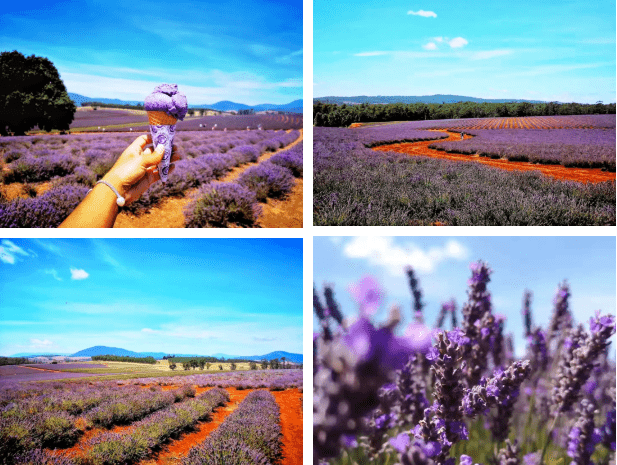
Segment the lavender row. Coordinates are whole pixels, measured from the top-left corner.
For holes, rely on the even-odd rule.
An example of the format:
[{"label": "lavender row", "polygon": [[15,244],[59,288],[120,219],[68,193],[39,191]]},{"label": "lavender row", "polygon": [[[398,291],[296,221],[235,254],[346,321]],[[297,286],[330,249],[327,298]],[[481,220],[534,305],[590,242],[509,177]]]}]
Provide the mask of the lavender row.
[{"label": "lavender row", "polygon": [[[319,322],[320,332],[314,335],[314,463],[345,463],[351,457],[358,463],[384,463],[446,465],[482,463],[539,465],[547,460],[588,465],[614,461],[615,443],[615,363],[607,357],[610,339],[615,333],[615,316],[597,314],[589,319],[589,330],[576,323],[570,307],[570,289],[567,282],[559,283],[553,303],[553,313],[546,328],[534,325],[531,310],[531,293],[526,290],[523,300],[523,329],[528,342],[526,359],[516,360],[512,334],[506,332],[505,317],[494,312],[489,285],[492,271],[485,262],[472,262],[466,302],[461,307],[462,323],[448,331],[440,329],[445,320],[440,313],[433,328],[427,324],[419,283],[411,268],[406,269],[412,293],[412,321],[404,332],[396,330],[402,318],[401,308],[393,307],[387,322],[375,324],[372,317],[386,301],[385,292],[371,276],[349,286],[361,312],[354,323],[346,322],[330,286],[324,289],[325,305],[319,292],[314,291],[314,310]],[[456,313],[456,304],[450,300],[442,305],[446,312]]]},{"label": "lavender row", "polygon": [[[4,202],[0,198],[0,227],[56,227],[62,222],[85,196],[89,188],[111,168],[128,142],[119,137],[95,143],[92,148],[82,153],[79,146],[69,150],[75,152],[74,156],[48,149],[43,149],[15,160],[9,165],[13,168],[6,173],[5,180],[38,181],[56,176],[51,189],[40,197],[15,200],[11,202]],[[208,145],[186,146],[188,156],[199,154],[203,150],[216,150],[197,157],[181,160],[167,183],[157,183],[127,210],[137,213],[148,209],[165,197],[183,194],[187,189],[205,184],[222,175],[239,164],[255,161],[262,152],[276,150],[299,136],[297,130],[289,133],[265,131],[261,133],[246,135],[242,134],[224,141],[212,142]],[[180,143],[195,143],[187,136],[180,136]],[[253,145],[237,145],[248,142]],[[25,142],[30,144],[39,142]]]},{"label": "lavender row", "polygon": [[576,115],[570,116],[562,115],[516,118],[470,118],[412,121],[399,124],[410,129],[476,129],[481,126],[490,125],[496,126],[501,122],[505,122],[509,120],[526,120],[530,122],[534,122],[542,126],[546,126],[546,130],[557,128],[571,128],[584,127],[597,129],[602,128],[616,128],[616,118],[614,114],[603,114],[599,115]]},{"label": "lavender row", "polygon": [[[476,164],[409,156],[390,152],[378,153],[367,148],[365,136],[359,136],[361,130],[317,127],[314,131],[313,164],[314,225],[430,225],[435,224],[458,225],[612,225],[616,223],[614,182],[586,184],[553,180],[535,173],[509,172]],[[379,128],[374,127],[370,143],[379,143]],[[382,140],[391,139],[390,134]]]},{"label": "lavender row", "polygon": [[241,174],[237,182],[214,182],[203,185],[195,195],[193,200],[184,210],[186,227],[227,227],[231,224],[246,226],[253,225],[261,213],[261,207],[257,202],[264,202],[269,198],[278,198],[282,197],[291,191],[295,183],[294,176],[302,176],[302,144],[297,144],[292,148],[273,156],[268,160],[251,167]]},{"label": "lavender row", "polygon": [[162,391],[139,390],[130,394],[125,393],[117,398],[102,404],[87,413],[85,417],[86,422],[101,427],[108,427],[119,424],[126,424],[141,418],[153,412],[180,401],[187,397],[194,397],[195,393],[195,389],[191,386],[187,385],[172,391],[160,392]]},{"label": "lavender row", "polygon": [[428,146],[434,149],[466,154],[473,154],[477,153],[481,156],[505,158],[512,161],[528,161],[534,163],[559,164],[569,167],[600,168],[614,172],[616,160],[615,143],[615,130],[588,129],[552,130],[526,130],[505,129],[501,130],[471,130],[465,132],[477,137],[463,141],[442,142]]},{"label": "lavender row", "polygon": [[148,385],[155,384],[163,386],[168,385],[195,385],[201,387],[219,387],[223,388],[232,387],[238,389],[260,389],[281,390],[293,388],[302,388],[303,377],[301,369],[291,369],[289,370],[270,370],[264,371],[260,370],[243,372],[227,373],[218,374],[214,373],[158,378],[144,378],[122,381],[118,382],[125,384]]},{"label": "lavender row", "polygon": [[203,443],[192,448],[182,461],[182,465],[213,465],[217,464],[238,465],[249,463],[262,465],[277,464],[281,458],[281,441],[280,410],[272,394],[266,391],[255,391],[248,394],[236,410],[229,415],[217,430],[209,435]]},{"label": "lavender row", "polygon": [[[214,180],[222,177],[232,169],[243,164],[255,162],[264,153],[268,151],[275,151],[291,143],[299,137],[298,131],[276,133],[272,138],[263,140],[252,146],[247,145],[235,147],[223,154],[206,154],[193,158],[184,159],[176,163],[176,168],[168,178],[168,182],[155,184],[139,199],[128,207],[128,210],[137,213],[148,209],[165,197],[181,195],[188,189],[203,186],[200,193],[214,196],[216,205],[213,212],[212,224],[220,224],[215,221],[225,214],[226,209],[221,212],[220,208],[232,207],[233,199],[238,199],[239,209],[243,209],[248,197],[252,201],[251,193],[244,190],[239,191],[233,187],[223,191],[219,188],[213,189],[213,186],[219,186],[219,183],[211,184]],[[249,213],[251,217],[258,214],[257,208]],[[186,223],[192,225],[192,219]],[[214,189],[215,193],[211,194]]]},{"label": "lavender row", "polygon": [[93,465],[110,465],[135,462],[146,457],[151,450],[192,427],[199,421],[206,420],[216,407],[224,405],[229,401],[229,395],[224,389],[214,388],[194,399],[178,404],[157,412],[132,425],[130,432],[123,433],[106,433],[93,438],[84,445],[86,449],[84,455],[86,462]]},{"label": "lavender row", "polygon": [[[90,137],[80,136],[68,137],[64,136],[43,138],[31,136],[21,138],[15,137],[3,142],[5,162],[9,162],[8,169],[3,175],[4,183],[19,182],[35,182],[46,181],[56,177],[64,177],[74,172],[77,177],[76,181],[91,186],[95,180],[103,176],[113,165],[124,149],[132,142],[133,138],[125,136]],[[291,138],[287,132],[264,131],[256,133],[230,133],[229,136],[215,137],[199,136],[200,133],[177,137],[175,143],[180,151],[190,158],[207,154],[225,153],[233,148],[246,145],[255,146],[258,151],[274,150],[280,147],[282,142]]]}]

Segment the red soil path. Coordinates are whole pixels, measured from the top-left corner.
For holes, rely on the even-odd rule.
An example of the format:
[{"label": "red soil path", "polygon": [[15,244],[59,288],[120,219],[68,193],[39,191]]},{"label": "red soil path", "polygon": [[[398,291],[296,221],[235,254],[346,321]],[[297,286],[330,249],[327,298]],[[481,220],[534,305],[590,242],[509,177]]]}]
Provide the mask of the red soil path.
[{"label": "red soil path", "polygon": [[[226,388],[231,400],[224,406],[216,409],[209,420],[199,422],[192,431],[184,433],[177,439],[165,444],[148,458],[141,461],[139,465],[167,465],[178,464],[192,447],[204,441],[244,399],[253,390],[238,390],[234,388]],[[276,391],[272,392],[280,408],[281,414],[282,446],[283,458],[280,465],[301,465],[303,457],[303,439],[302,393],[297,389],[288,389],[283,391]],[[108,430],[103,428],[95,428],[84,432],[77,444],[70,448],[50,451],[53,455],[75,458],[83,455],[85,443],[92,438],[107,432],[120,433],[129,431],[134,427],[130,425],[116,426]],[[199,395],[212,387],[195,387]],[[179,386],[162,386],[163,390],[175,389]],[[151,385],[146,385],[141,387],[148,390]]]},{"label": "red soil path", "polygon": [[209,421],[200,422],[195,426],[195,431],[184,434],[178,439],[167,444],[149,458],[140,462],[140,465],[167,465],[176,464],[186,455],[192,447],[204,441],[208,437],[211,432],[218,428],[227,416],[236,409],[239,404],[252,390],[238,390],[234,388],[225,388],[230,395],[230,401],[226,406],[217,408]]},{"label": "red soil path", "polygon": [[282,447],[283,459],[280,465],[302,465],[303,453],[303,421],[302,400],[303,394],[297,389],[288,389],[283,391],[275,391],[271,392],[279,405],[281,413],[282,443]]},{"label": "red soil path", "polygon": [[[192,189],[186,193],[185,197],[164,199],[161,204],[138,216],[123,211],[117,216],[114,226],[116,228],[184,228],[184,220],[183,210],[191,201],[198,189]],[[302,227],[302,179],[296,179],[294,187],[290,195],[280,200],[268,199],[267,203],[262,205],[262,214],[257,221],[257,227]],[[299,143],[303,140],[303,130],[299,129],[300,137],[291,144],[275,152],[269,152],[261,156],[257,162],[236,167],[220,180],[225,182],[234,181],[248,168],[266,160],[280,151],[286,150]]]},{"label": "red soil path", "polygon": [[[448,132],[449,136],[447,139],[394,144],[374,147],[373,150],[385,152],[390,151],[416,156],[422,156],[459,161],[474,162],[479,163],[509,171],[538,171],[545,175],[561,180],[597,183],[616,179],[616,173],[607,172],[597,168],[591,169],[587,168],[565,167],[561,165],[552,165],[534,164],[527,162],[517,162],[504,159],[493,159],[476,155],[469,155],[449,153],[429,148],[428,145],[439,142],[460,140],[460,133]],[[472,136],[465,135],[465,140]]]}]

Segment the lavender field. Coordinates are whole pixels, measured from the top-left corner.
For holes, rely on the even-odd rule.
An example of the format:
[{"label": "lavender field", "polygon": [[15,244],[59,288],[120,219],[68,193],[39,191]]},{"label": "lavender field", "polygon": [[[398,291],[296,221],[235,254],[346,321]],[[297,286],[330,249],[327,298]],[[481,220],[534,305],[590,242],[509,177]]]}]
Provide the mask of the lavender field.
[{"label": "lavender field", "polygon": [[[285,437],[287,408],[299,409],[302,395],[302,370],[256,370],[243,373],[219,373],[160,378],[145,378],[117,381],[84,381],[41,383],[21,383],[0,389],[0,464],[77,464],[82,465],[139,463],[149,458],[170,455],[172,463],[246,463],[283,464],[282,446],[292,440],[301,442],[301,438]],[[221,423],[206,438],[195,433],[209,426],[215,414]],[[167,448],[184,450],[181,454],[167,454]],[[212,454],[226,456],[223,462],[212,460]],[[288,405],[289,399],[296,399],[297,405]],[[205,453],[214,448],[219,452]],[[247,457],[256,459],[247,462]]]},{"label": "lavender field", "polygon": [[[615,183],[610,181],[592,184],[554,179],[533,172],[506,171],[473,163],[406,155],[392,152],[375,152],[368,147],[406,141],[444,138],[445,133],[420,129],[435,121],[427,121],[354,128],[314,128],[313,163],[314,206],[313,223],[317,225],[615,225]],[[571,129],[577,142],[568,145],[576,150],[560,147],[564,142],[550,144],[548,137],[563,135],[546,129],[548,136],[542,136],[542,143],[531,146],[528,141],[524,147],[536,149],[533,156],[565,163],[590,163],[614,166],[614,144],[610,146],[610,135],[614,130],[589,129],[585,130]],[[453,150],[466,144],[479,144],[486,133],[498,134],[507,130],[482,131],[478,137],[460,142],[446,142]],[[507,132],[522,138],[533,130],[517,129]],[[495,145],[506,146],[508,142],[485,142]],[[596,149],[590,148],[590,138],[594,138]],[[583,137],[578,131],[592,131]]]},{"label": "lavender field", "polygon": [[[248,174],[234,183],[218,183],[232,168],[260,161],[261,156],[288,146],[300,137],[299,131],[198,131],[181,133],[174,139],[182,158],[166,183],[156,183],[138,200],[124,209],[138,216],[158,205],[163,199],[188,195],[190,190],[195,201],[187,207],[185,225],[191,227],[223,227],[232,224],[253,225],[260,211],[259,203],[270,197],[283,197],[290,191],[296,177],[302,177],[302,144],[274,156],[250,169],[252,174]],[[135,135],[115,134],[88,134],[61,136],[41,136],[7,137],[0,139],[0,152],[3,184],[0,189],[0,227],[56,227],[66,218],[85,196],[90,188],[111,168],[124,149],[134,140]]]},{"label": "lavender field", "polygon": [[430,144],[430,148],[456,153],[473,154],[495,158],[505,158],[511,161],[524,161],[533,163],[554,164],[560,164],[567,167],[601,168],[615,173],[616,154],[615,150],[616,136],[615,129],[531,129],[525,130],[515,129],[485,130],[472,129],[464,132],[476,137],[462,141],[448,142],[437,144]]},{"label": "lavender field", "polygon": [[[188,116],[184,121],[178,121],[176,129],[180,131],[215,131],[256,130],[278,130],[303,129],[303,114],[262,114],[260,115],[228,115],[206,116]],[[74,132],[86,131],[103,132],[132,132],[149,131],[149,125],[147,115],[120,109],[100,109],[95,111],[77,111],[73,121],[70,126],[70,130]]]},{"label": "lavender field", "polygon": [[559,284],[554,297],[552,315],[546,328],[534,324],[531,291],[524,292],[521,313],[526,346],[525,357],[515,358],[512,335],[505,332],[506,319],[494,310],[489,283],[492,271],[485,262],[471,263],[466,302],[459,313],[453,301],[444,302],[433,328],[424,319],[421,286],[412,268],[405,269],[412,294],[412,322],[402,335],[396,330],[401,320],[401,308],[394,306],[387,321],[375,322],[373,316],[385,300],[385,291],[369,275],[349,287],[360,310],[354,321],[345,321],[332,286],[326,285],[323,292],[314,290],[314,311],[319,323],[314,334],[313,451],[315,464],[424,464],[428,465],[515,464],[535,465],[546,464],[615,464],[615,351],[609,340],[615,332],[615,316],[599,311],[583,324],[577,324],[571,305],[571,289],[566,281]]}]

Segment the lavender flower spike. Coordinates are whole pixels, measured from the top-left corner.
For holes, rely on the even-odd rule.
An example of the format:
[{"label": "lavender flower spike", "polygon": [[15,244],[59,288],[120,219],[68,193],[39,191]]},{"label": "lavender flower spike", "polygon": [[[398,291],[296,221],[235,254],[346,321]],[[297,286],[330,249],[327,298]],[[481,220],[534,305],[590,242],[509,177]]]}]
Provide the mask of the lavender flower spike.
[{"label": "lavender flower spike", "polygon": [[615,332],[615,318],[612,314],[600,317],[598,312],[595,318],[590,321],[591,335],[581,332],[581,327],[570,331],[568,335],[568,344],[564,344],[565,348],[559,365],[556,383],[553,390],[553,397],[554,413],[569,411],[578,398],[582,387],[589,378],[595,362],[610,344],[608,340]]},{"label": "lavender flower spike", "polygon": [[405,270],[407,275],[413,299],[414,320],[418,323],[423,323],[424,321],[422,311],[424,305],[421,301],[422,297],[422,293],[419,287],[418,279],[417,279],[411,266],[407,266]]},{"label": "lavender flower spike", "polygon": [[592,465],[590,458],[596,445],[602,438],[599,430],[594,428],[594,415],[596,411],[595,405],[587,399],[583,399],[576,410],[579,416],[574,426],[570,431],[568,438],[567,452],[569,456],[573,458],[573,463],[577,465]]},{"label": "lavender flower spike", "polygon": [[370,276],[364,276],[359,282],[351,284],[349,287],[350,292],[360,307],[361,315],[368,316],[375,314],[382,304],[384,295],[383,291],[375,279]]}]

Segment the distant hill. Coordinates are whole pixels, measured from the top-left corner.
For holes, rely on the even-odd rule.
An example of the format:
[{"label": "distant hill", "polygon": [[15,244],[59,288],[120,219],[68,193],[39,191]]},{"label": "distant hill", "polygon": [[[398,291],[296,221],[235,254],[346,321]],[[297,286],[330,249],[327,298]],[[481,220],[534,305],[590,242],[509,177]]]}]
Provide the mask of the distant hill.
[{"label": "distant hill", "polygon": [[[261,104],[252,106],[240,103],[228,101],[222,101],[212,104],[189,104],[189,108],[204,108],[213,109],[219,111],[234,111],[252,109],[257,112],[266,110],[302,113],[303,107],[303,100],[299,99],[286,104]],[[109,104],[124,105],[134,105],[143,104],[143,101],[127,101],[116,99],[89,97],[73,93],[68,93],[69,96],[78,107],[85,102],[97,102]]]},{"label": "distant hill", "polygon": [[130,351],[125,349],[112,347],[102,346],[95,346],[76,352],[70,356],[77,357],[91,357],[97,355],[110,355],[119,356],[142,357],[152,356],[153,357],[159,359],[167,354],[163,352],[145,352],[141,353]]},{"label": "distant hill", "polygon": [[[30,353],[22,353],[11,355],[11,357],[59,356],[76,357],[91,357],[97,355],[108,355],[138,357],[146,357],[151,356],[156,359],[161,359],[165,356],[171,354],[163,352],[136,352],[120,348],[104,346],[95,346],[81,350],[73,354],[52,354]],[[263,355],[255,355],[251,356],[239,355],[233,355],[218,353],[209,355],[216,358],[253,360],[257,361],[262,360],[272,360],[276,358],[280,360],[284,357],[288,361],[296,363],[303,363],[303,355],[299,354],[282,351],[276,351]],[[179,354],[174,352],[175,357],[190,357],[209,356],[207,355],[187,354]]]},{"label": "distant hill", "polygon": [[262,355],[249,356],[243,355],[231,355],[220,353],[212,354],[213,357],[219,358],[223,357],[226,359],[235,359],[256,360],[254,361],[264,360],[264,359],[269,361],[278,358],[280,361],[283,356],[288,361],[296,363],[303,363],[303,355],[301,354],[291,353],[283,351],[277,351]]},{"label": "distant hill", "polygon": [[493,103],[518,102],[543,103],[543,101],[535,100],[511,99],[485,99],[465,96],[445,94],[437,94],[426,96],[362,96],[340,97],[333,96],[314,98],[313,101],[317,102],[353,105],[365,103],[369,104],[414,103],[434,103],[438,104],[445,103],[468,102],[473,102],[480,103],[484,102]]}]

